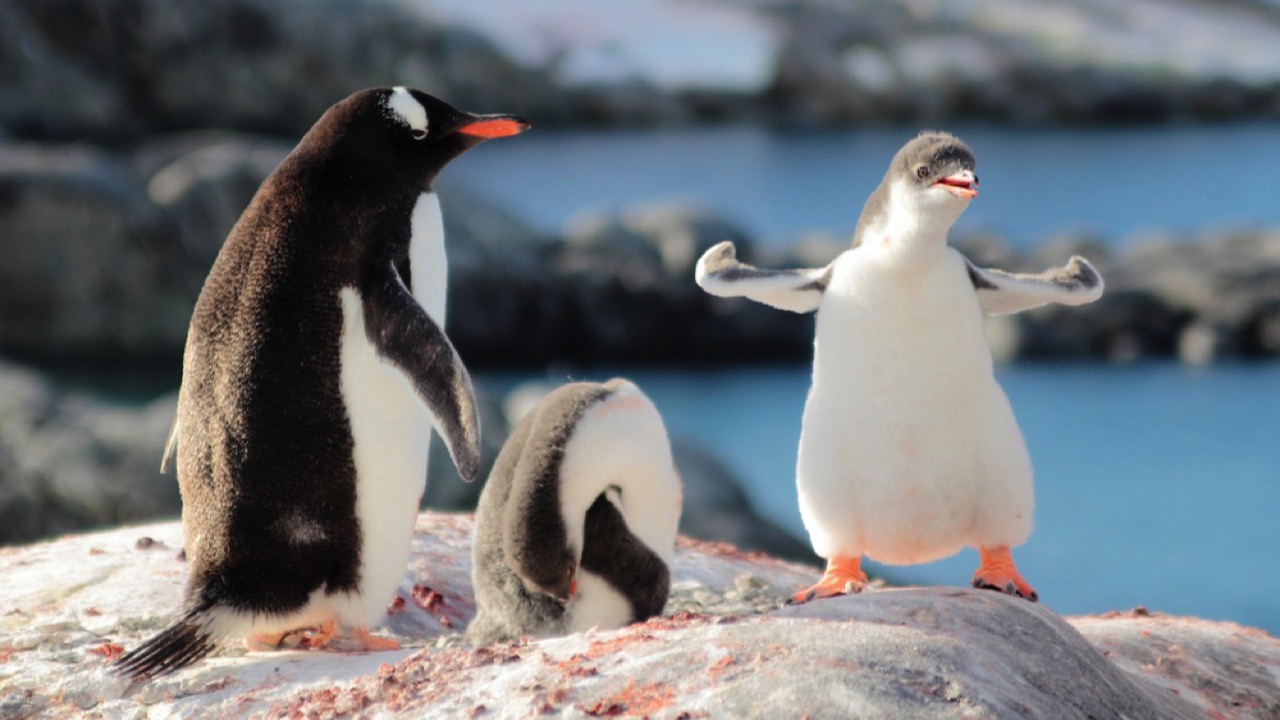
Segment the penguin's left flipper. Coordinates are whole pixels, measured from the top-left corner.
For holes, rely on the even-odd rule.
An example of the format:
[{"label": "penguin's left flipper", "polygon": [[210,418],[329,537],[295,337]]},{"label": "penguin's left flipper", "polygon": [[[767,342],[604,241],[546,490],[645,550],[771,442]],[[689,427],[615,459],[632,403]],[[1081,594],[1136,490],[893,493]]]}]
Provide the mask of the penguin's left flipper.
[{"label": "penguin's left flipper", "polygon": [[404,372],[427,407],[461,477],[466,482],[474,481],[480,468],[479,414],[469,374],[444,331],[416,301],[392,262],[388,262],[365,283],[362,293],[366,331],[377,352]]},{"label": "penguin's left flipper", "polygon": [[744,297],[780,309],[798,313],[807,313],[817,310],[831,276],[831,267],[810,269],[763,270],[737,260],[735,246],[731,241],[724,241],[707,250],[699,260],[695,270],[695,278],[699,286],[710,294],[721,297]]},{"label": "penguin's left flipper", "polygon": [[982,308],[987,314],[1006,314],[1015,313],[1052,303],[1079,305],[1095,301],[1102,295],[1104,288],[1103,278],[1084,257],[1073,256],[1065,266],[1048,270],[1037,274],[1016,274],[997,269],[979,268],[966,260],[968,273]]}]

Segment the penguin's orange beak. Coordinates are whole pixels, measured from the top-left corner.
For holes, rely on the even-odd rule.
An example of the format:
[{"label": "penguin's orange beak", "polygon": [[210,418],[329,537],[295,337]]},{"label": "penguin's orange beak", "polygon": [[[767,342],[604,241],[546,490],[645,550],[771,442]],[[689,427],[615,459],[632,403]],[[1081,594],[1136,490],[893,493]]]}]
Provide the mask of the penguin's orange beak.
[{"label": "penguin's orange beak", "polygon": [[489,115],[485,116],[475,116],[455,130],[457,132],[477,138],[488,139],[512,136],[527,130],[530,126],[528,122],[516,116],[508,115]]},{"label": "penguin's orange beak", "polygon": [[947,191],[958,197],[968,200],[978,196],[978,178],[971,171],[965,170],[959,173],[939,179],[933,185],[940,185]]}]

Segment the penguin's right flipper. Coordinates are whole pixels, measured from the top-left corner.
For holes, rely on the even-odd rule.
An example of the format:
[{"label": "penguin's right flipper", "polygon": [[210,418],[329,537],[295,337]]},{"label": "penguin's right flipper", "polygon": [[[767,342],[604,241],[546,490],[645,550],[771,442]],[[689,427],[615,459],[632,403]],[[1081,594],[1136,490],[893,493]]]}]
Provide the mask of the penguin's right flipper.
[{"label": "penguin's right flipper", "polygon": [[724,241],[707,250],[697,263],[695,274],[696,281],[706,292],[721,297],[745,297],[776,308],[798,313],[814,312],[818,307],[831,276],[831,268],[776,270],[763,270],[737,260],[734,244],[730,241]]},{"label": "penguin's right flipper", "polygon": [[1006,314],[1015,313],[1052,303],[1079,305],[1097,300],[1103,294],[1104,282],[1101,276],[1085,258],[1074,255],[1065,266],[1048,270],[1037,274],[1018,274],[991,268],[979,268],[966,259],[967,271],[982,308],[987,314]]},{"label": "penguin's right flipper", "polygon": [[445,443],[461,478],[467,482],[473,481],[480,471],[479,414],[470,377],[458,354],[443,330],[415,300],[393,263],[387,262],[381,272],[374,273],[362,290],[366,331],[377,352],[404,372],[429,410],[435,426]]},{"label": "penguin's right flipper", "polygon": [[163,452],[159,472],[162,474],[166,472],[168,468],[168,464],[176,449],[179,426],[179,419],[175,414]]}]

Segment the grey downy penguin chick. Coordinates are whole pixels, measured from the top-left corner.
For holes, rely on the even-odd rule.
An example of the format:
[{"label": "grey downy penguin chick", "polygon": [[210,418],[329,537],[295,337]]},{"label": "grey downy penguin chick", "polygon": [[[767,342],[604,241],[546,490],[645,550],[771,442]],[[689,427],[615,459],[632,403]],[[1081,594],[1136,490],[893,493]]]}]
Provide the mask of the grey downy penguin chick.
[{"label": "grey downy penguin chick", "polygon": [[462,478],[475,479],[480,463],[478,414],[468,373],[444,332],[446,271],[443,225],[432,181],[450,160],[485,140],[520,133],[528,124],[513,116],[468,114],[420,91],[397,87],[362,90],[329,108],[261,187],[230,233],[198,298],[188,333],[177,416],[164,457],[176,450],[189,576],[183,615],[175,624],[119,659],[116,670],[140,680],[174,671],[205,656],[230,637],[249,636],[268,644],[290,630],[320,625],[312,645],[323,645],[344,625],[366,650],[395,647],[395,641],[369,635],[404,574],[420,498],[425,486],[428,442],[432,426],[440,433]]},{"label": "grey downy penguin chick", "polygon": [[665,428],[653,403],[631,382],[617,378],[606,383],[570,383],[551,392],[518,424],[501,451],[478,503],[473,554],[473,579],[478,613],[466,631],[467,641],[479,645],[522,636],[558,636],[592,627],[613,628],[661,614],[668,597],[675,536],[680,512],[681,490]]},{"label": "grey downy penguin chick", "polygon": [[911,140],[895,155],[882,181],[866,202],[851,247],[822,269],[765,270],[737,261],[733,244],[724,242],[706,251],[696,267],[696,280],[709,294],[745,298],[797,313],[817,312],[812,386],[804,410],[796,477],[801,515],[817,553],[829,561],[821,582],[792,596],[795,603],[862,589],[867,580],[859,565],[863,555],[890,564],[922,563],[953,554],[965,545],[979,549],[980,563],[972,584],[1036,600],[1036,593],[1015,569],[1009,550],[1030,536],[1033,508],[1031,463],[1007,398],[995,380],[982,314],[1014,313],[1050,303],[1076,305],[1095,301],[1103,291],[1103,280],[1085,258],[1073,257],[1064,267],[1031,276],[975,267],[946,243],[949,229],[977,192],[974,155],[962,141],[946,133],[926,132]]}]

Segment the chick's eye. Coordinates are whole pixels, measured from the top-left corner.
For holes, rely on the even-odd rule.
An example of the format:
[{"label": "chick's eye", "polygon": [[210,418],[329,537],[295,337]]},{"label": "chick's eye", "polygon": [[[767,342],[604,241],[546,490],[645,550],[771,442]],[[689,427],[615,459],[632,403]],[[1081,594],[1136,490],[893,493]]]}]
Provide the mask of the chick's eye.
[{"label": "chick's eye", "polygon": [[424,129],[419,129],[415,128],[410,131],[411,136],[416,140],[420,140],[425,139],[427,135],[427,131]]},{"label": "chick's eye", "polygon": [[930,173],[929,167],[926,165],[922,165],[916,168],[916,176],[922,180],[928,177]]}]

